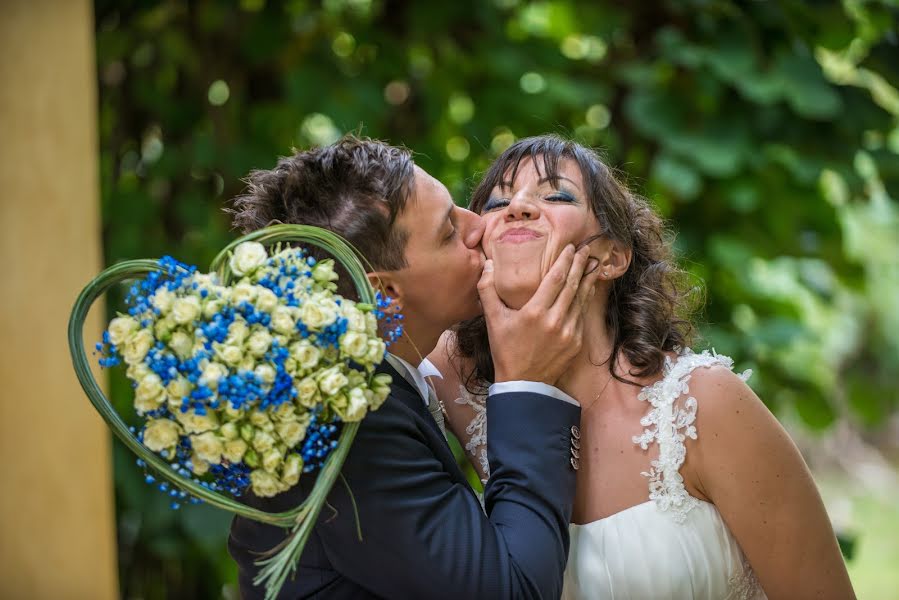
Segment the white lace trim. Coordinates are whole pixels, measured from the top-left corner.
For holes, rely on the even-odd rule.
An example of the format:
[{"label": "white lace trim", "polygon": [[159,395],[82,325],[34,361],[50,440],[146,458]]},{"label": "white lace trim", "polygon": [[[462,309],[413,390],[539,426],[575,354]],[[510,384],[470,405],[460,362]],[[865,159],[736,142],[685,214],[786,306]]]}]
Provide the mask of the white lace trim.
[{"label": "white lace trim", "polygon": [[[649,498],[662,510],[671,512],[676,522],[683,523],[688,513],[700,502],[688,493],[679,470],[685,459],[686,450],[684,442],[687,437],[696,440],[697,433],[694,423],[696,418],[697,400],[689,394],[688,384],[693,369],[718,365],[733,369],[733,361],[728,357],[707,350],[698,355],[686,348],[674,361],[666,356],[662,379],[642,389],[637,399],[650,402],[652,408],[640,421],[644,429],[642,434],[631,439],[645,451],[653,441],[659,444],[659,458],[650,462],[650,471],[640,473],[649,479]],[[676,399],[686,394],[686,399],[680,407],[675,404]],[[745,381],[752,373],[748,370],[738,376]]]},{"label": "white lace trim", "polygon": [[484,476],[481,483],[486,483],[490,475],[490,469],[487,457],[487,424],[486,401],[485,396],[471,394],[463,385],[459,385],[460,397],[455,399],[455,403],[470,406],[474,410],[475,415],[466,428],[466,433],[470,436],[469,440],[465,445],[465,450],[473,457],[477,459],[482,469]]},{"label": "white lace trim", "polygon": [[748,561],[744,559],[742,563],[742,568],[741,572],[731,575],[727,582],[728,588],[728,600],[753,600],[764,594],[760,594],[762,589],[755,573]]}]

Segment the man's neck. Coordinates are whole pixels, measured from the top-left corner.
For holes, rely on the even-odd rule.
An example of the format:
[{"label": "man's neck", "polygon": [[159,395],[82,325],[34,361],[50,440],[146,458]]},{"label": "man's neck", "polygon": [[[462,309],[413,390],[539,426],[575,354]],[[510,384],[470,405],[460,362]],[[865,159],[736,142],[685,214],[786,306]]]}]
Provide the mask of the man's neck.
[{"label": "man's neck", "polygon": [[416,367],[434,350],[443,331],[422,333],[420,329],[411,324],[407,321],[404,325],[404,331],[403,336],[392,344],[389,349],[390,353],[401,358]]}]

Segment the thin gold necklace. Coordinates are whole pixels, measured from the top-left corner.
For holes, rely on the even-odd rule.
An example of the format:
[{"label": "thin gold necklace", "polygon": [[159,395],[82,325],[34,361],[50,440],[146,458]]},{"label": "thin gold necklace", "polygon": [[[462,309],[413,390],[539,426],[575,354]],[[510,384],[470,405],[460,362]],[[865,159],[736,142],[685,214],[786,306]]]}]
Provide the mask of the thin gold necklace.
[{"label": "thin gold necklace", "polygon": [[610,372],[609,378],[603,387],[597,395],[587,407],[582,407],[582,413],[585,413],[589,410],[595,405],[605,392],[614,377],[614,375]]}]

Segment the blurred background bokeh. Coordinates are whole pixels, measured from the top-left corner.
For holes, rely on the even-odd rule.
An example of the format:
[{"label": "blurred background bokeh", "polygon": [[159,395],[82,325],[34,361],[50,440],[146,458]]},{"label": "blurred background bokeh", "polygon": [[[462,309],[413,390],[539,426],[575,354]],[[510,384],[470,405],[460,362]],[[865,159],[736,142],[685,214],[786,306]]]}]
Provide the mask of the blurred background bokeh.
[{"label": "blurred background bokeh", "polygon": [[[166,254],[203,266],[235,235],[223,210],[249,170],[271,168],[278,157],[355,132],[413,148],[417,163],[445,183],[460,205],[491,159],[519,137],[554,131],[598,148],[672,224],[682,264],[704,281],[707,294],[700,345],[733,356],[739,369],[753,368],[752,386],[794,436],[815,474],[841,541],[859,598],[899,598],[899,385],[899,4],[896,0],[745,1],[727,0],[577,1],[461,0],[441,3],[365,0],[95,1],[93,7],[99,139],[98,163],[104,263]],[[199,505],[170,511],[167,497],[146,484],[131,455],[113,444],[119,587],[122,598],[235,598],[235,568],[225,549],[229,516]],[[114,401],[125,405],[129,389],[123,377],[112,373],[109,384]]]}]

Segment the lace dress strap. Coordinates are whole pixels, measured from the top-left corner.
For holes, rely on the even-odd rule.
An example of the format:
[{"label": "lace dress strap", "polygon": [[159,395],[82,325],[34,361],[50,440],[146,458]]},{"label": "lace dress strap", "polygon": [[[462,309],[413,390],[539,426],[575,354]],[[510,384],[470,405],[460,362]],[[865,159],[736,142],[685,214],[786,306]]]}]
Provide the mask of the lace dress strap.
[{"label": "lace dress strap", "polygon": [[[683,523],[689,511],[700,502],[688,493],[679,470],[684,462],[686,453],[685,438],[697,439],[696,423],[697,399],[689,395],[689,381],[693,370],[700,367],[722,366],[733,369],[733,359],[707,350],[697,355],[688,349],[681,352],[674,361],[666,356],[662,379],[642,389],[637,399],[650,402],[651,408],[640,422],[644,429],[642,434],[631,439],[645,451],[653,442],[659,445],[659,457],[650,463],[650,470],[641,474],[649,479],[649,497],[661,510],[671,512],[676,522]],[[752,373],[748,370],[738,376],[745,381]],[[682,396],[687,396],[681,405],[675,401]]]},{"label": "lace dress strap", "polygon": [[468,406],[472,411],[473,415],[465,431],[469,438],[465,445],[465,449],[471,457],[477,460],[482,474],[481,483],[485,485],[490,475],[490,468],[487,456],[487,436],[486,391],[482,394],[473,394],[468,391],[465,386],[460,384],[458,387],[459,395],[455,400],[456,404]]}]

